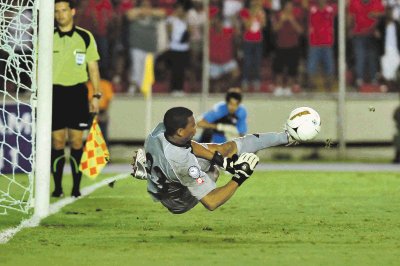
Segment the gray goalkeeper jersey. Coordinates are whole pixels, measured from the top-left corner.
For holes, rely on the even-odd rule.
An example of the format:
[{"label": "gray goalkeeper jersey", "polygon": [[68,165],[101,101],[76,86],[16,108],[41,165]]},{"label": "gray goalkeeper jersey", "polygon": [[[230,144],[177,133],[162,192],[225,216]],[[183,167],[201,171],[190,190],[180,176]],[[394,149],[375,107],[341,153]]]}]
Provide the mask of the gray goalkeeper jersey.
[{"label": "gray goalkeeper jersey", "polygon": [[164,135],[165,129],[164,124],[160,123],[151,133],[147,138],[145,142],[145,149],[147,161],[147,170],[150,174],[147,179],[148,183],[147,189],[152,196],[154,200],[159,201],[173,213],[183,213],[194,207],[199,201],[216,187],[215,183],[204,171],[208,170],[201,167],[198,158],[192,153],[192,149],[190,143],[186,145],[182,146],[169,142]]}]

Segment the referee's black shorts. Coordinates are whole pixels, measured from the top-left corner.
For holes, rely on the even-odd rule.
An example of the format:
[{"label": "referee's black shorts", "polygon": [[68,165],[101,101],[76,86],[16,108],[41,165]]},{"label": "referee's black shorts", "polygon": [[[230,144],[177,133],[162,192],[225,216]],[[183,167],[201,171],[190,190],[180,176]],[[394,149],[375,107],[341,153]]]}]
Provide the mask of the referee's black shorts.
[{"label": "referee's black shorts", "polygon": [[83,83],[82,83],[71,86],[53,85],[53,94],[52,131],[67,128],[80,130],[84,130],[90,127],[91,125],[89,110],[88,91],[87,86]]}]

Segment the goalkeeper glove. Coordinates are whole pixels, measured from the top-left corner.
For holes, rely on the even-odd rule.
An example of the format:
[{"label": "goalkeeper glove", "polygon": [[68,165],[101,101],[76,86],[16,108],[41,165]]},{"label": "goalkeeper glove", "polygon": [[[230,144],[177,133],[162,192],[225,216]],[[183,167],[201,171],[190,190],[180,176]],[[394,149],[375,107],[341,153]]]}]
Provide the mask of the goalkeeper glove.
[{"label": "goalkeeper glove", "polygon": [[233,175],[232,180],[236,182],[239,186],[246,180],[251,176],[254,171],[255,168],[259,161],[259,157],[256,155],[252,153],[244,153],[239,156],[239,157],[234,163],[235,174]]},{"label": "goalkeeper glove", "polygon": [[225,170],[232,174],[235,174],[235,170],[233,167],[234,163],[237,159],[238,158],[236,154],[232,156],[232,158],[227,157],[223,157],[222,154],[217,151],[214,154],[212,159],[211,162],[219,166]]}]

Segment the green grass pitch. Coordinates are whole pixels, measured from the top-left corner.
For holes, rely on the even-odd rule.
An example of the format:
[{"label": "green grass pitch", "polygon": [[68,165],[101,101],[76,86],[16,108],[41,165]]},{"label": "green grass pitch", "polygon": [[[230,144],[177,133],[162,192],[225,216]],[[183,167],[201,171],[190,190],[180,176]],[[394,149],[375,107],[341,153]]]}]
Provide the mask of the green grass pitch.
[{"label": "green grass pitch", "polygon": [[[344,173],[322,172],[259,172],[252,176],[225,205],[211,213],[199,205],[188,213],[180,215],[172,215],[157,203],[153,203],[146,191],[145,182],[130,178],[117,182],[113,188],[105,187],[63,209],[58,213],[43,220],[41,226],[22,230],[9,242],[0,246],[0,265],[285,265],[400,265],[400,173]],[[7,216],[0,216],[0,229],[14,222],[11,214]],[[219,184],[225,184],[229,176],[222,176]]]}]

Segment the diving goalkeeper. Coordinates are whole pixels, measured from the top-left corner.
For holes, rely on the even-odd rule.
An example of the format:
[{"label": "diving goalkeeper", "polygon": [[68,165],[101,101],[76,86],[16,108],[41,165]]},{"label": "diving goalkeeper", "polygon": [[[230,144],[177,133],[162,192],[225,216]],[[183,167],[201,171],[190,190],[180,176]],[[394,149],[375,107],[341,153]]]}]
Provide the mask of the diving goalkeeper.
[{"label": "diving goalkeeper", "polygon": [[[292,139],[286,131],[279,133],[264,133],[248,135],[222,144],[201,144],[191,140],[196,132],[196,124],[192,111],[184,107],[175,107],[170,109],[165,113],[163,121],[150,133],[145,142],[144,150],[139,149],[134,157],[132,175],[139,179],[147,179],[148,184],[147,189],[154,200],[162,203],[171,213],[178,214],[187,212],[200,202],[209,210],[214,210],[229,200],[240,186],[251,176],[259,160],[254,152],[268,147],[286,144]],[[232,180],[221,187],[216,188],[216,181],[219,175],[216,165],[233,174]]]}]

